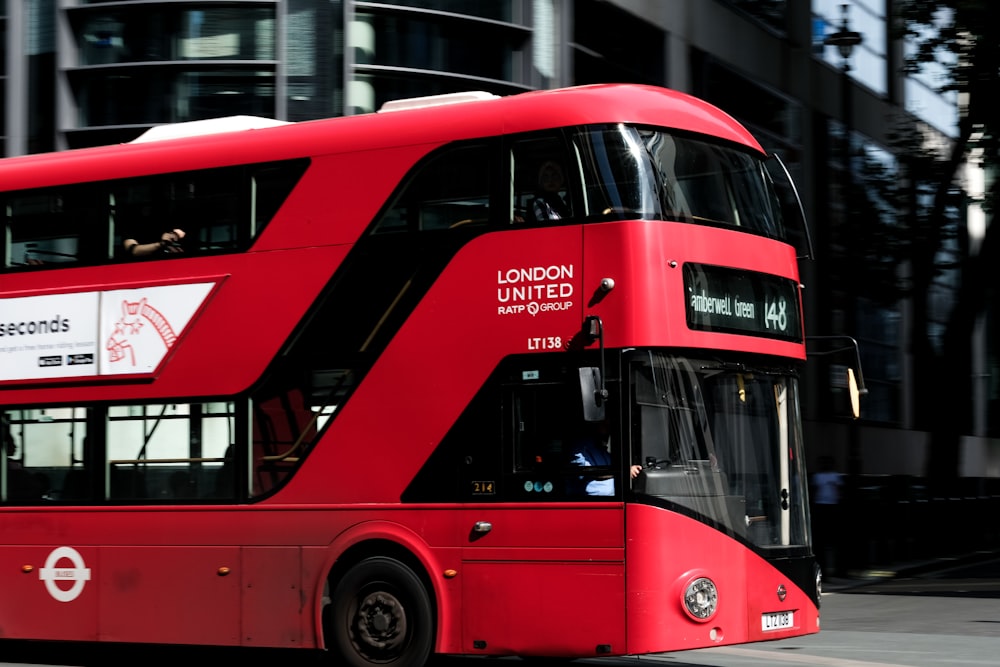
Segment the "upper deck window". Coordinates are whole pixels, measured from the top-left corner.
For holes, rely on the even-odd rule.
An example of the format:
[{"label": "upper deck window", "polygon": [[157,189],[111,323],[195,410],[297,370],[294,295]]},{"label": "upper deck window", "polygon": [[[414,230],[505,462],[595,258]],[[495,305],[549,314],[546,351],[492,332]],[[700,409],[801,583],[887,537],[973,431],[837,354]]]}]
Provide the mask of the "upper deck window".
[{"label": "upper deck window", "polygon": [[578,161],[568,153],[566,144],[561,135],[540,134],[521,138],[512,143],[511,153],[513,182],[513,222],[549,224],[574,218],[574,183],[579,183]]},{"label": "upper deck window", "polygon": [[285,161],[101,181],[0,193],[0,210],[5,214],[0,223],[0,270],[40,270],[106,263],[117,260],[132,261],[137,257],[126,250],[133,243],[156,243],[164,232],[178,228],[186,232],[179,252],[142,255],[151,259],[239,252],[247,250],[289,195],[308,164],[307,160]]},{"label": "upper deck window", "polygon": [[444,150],[432,157],[418,168],[390,207],[384,213],[372,230],[372,234],[379,235],[406,232],[421,232],[485,226],[489,219],[490,187],[489,168],[492,154],[486,145],[473,145]]},{"label": "upper deck window", "polygon": [[225,169],[157,177],[149,177],[117,182],[112,187],[115,214],[116,248],[124,250],[124,239],[131,238],[141,243],[158,240],[163,232],[176,228],[185,228],[187,235],[184,240],[188,248],[202,252],[234,251],[246,242],[245,234],[251,227],[247,210],[249,199],[244,175],[237,170]]},{"label": "upper deck window", "polygon": [[81,261],[81,255],[100,249],[100,239],[86,232],[87,228],[107,220],[107,204],[92,192],[71,187],[21,192],[6,200],[6,267],[29,267],[45,265],[68,265]]},{"label": "upper deck window", "polygon": [[579,136],[584,164],[586,196],[590,217],[634,217],[679,221],[726,227],[738,227],[746,231],[784,240],[786,236],[779,203],[761,158],[733,147],[671,134],[663,130],[620,126],[587,128]]}]

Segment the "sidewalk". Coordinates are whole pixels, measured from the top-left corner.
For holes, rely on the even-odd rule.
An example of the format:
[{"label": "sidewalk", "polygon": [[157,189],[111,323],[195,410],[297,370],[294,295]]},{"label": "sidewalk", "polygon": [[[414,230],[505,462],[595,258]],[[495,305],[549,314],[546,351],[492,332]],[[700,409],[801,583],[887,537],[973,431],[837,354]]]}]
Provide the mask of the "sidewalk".
[{"label": "sidewalk", "polygon": [[934,558],[896,563],[867,569],[851,570],[841,577],[823,577],[823,593],[843,591],[890,579],[918,576],[925,573],[955,567],[966,566],[1000,557],[1000,550],[987,549],[954,556]]}]

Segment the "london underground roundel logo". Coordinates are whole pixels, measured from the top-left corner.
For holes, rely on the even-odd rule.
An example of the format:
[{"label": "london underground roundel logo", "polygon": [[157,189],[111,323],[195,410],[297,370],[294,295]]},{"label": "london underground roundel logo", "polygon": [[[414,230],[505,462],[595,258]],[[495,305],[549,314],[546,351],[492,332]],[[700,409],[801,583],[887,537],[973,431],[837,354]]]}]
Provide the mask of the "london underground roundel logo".
[{"label": "london underground roundel logo", "polygon": [[[85,566],[85,562],[79,552],[71,547],[57,547],[51,552],[46,560],[45,565],[39,572],[39,578],[43,581],[48,592],[56,600],[60,602],[70,602],[76,599],[83,590],[86,583],[91,577],[91,570]],[[72,582],[68,589],[61,587],[58,582]],[[67,567],[59,561],[68,560],[72,567]]]}]

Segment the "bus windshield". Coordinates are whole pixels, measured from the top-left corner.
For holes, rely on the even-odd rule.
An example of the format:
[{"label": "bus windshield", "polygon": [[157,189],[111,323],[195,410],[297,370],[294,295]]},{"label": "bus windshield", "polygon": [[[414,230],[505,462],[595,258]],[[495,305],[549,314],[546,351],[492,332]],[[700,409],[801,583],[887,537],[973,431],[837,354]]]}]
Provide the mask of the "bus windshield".
[{"label": "bus windshield", "polygon": [[807,498],[797,380],[789,370],[757,369],[712,360],[683,357],[656,351],[637,352],[630,365],[633,460],[642,461],[644,469],[633,488],[638,493],[653,496],[684,512],[738,535],[761,548],[799,547],[809,545]]},{"label": "bus windshield", "polygon": [[731,227],[781,240],[787,240],[781,205],[763,158],[735,148],[668,133],[661,129],[646,129],[622,124],[615,126],[587,127],[578,138],[584,164],[587,205],[591,216],[627,216]]}]

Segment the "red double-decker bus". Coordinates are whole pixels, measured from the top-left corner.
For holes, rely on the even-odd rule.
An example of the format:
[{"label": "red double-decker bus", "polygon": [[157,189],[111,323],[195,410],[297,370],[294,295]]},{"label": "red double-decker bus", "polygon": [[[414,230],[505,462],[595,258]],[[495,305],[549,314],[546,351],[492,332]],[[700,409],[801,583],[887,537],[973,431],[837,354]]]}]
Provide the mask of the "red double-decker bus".
[{"label": "red double-decker bus", "polygon": [[0,400],[5,456],[0,457],[0,629],[10,639],[326,649],[342,664],[418,666],[434,654],[584,657],[650,653],[782,638],[819,631],[819,577],[810,546],[798,379],[805,355],[794,223],[764,150],[734,119],[697,99],[661,88],[609,84],[495,98],[483,94],[411,100],[370,115],[288,124],[240,119],[160,128],[130,144],[3,160],[0,167],[5,233],[0,238]]}]

